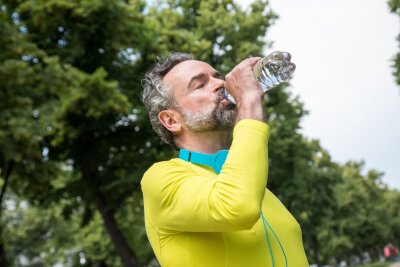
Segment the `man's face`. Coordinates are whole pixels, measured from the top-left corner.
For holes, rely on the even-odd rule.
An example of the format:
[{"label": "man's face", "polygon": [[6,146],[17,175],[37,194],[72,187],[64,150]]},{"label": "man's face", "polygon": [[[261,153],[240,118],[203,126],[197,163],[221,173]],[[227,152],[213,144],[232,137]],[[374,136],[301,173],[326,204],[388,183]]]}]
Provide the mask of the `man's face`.
[{"label": "man's face", "polygon": [[206,63],[194,60],[189,60],[180,63],[170,70],[164,78],[164,82],[171,88],[173,96],[174,97],[184,121],[183,126],[194,132],[201,132],[232,129],[236,116],[236,106],[229,101],[223,98],[224,92],[223,88],[224,81],[219,72]]}]

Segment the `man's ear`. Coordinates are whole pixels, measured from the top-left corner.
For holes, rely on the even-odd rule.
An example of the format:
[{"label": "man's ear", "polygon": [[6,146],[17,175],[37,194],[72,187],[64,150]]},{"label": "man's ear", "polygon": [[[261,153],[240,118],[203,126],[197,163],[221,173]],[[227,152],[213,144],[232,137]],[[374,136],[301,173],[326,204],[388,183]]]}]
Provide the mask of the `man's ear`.
[{"label": "man's ear", "polygon": [[163,124],[165,128],[174,134],[176,134],[180,132],[182,128],[181,120],[181,116],[180,115],[177,111],[173,110],[164,110],[160,112],[159,111],[158,117],[161,124]]}]

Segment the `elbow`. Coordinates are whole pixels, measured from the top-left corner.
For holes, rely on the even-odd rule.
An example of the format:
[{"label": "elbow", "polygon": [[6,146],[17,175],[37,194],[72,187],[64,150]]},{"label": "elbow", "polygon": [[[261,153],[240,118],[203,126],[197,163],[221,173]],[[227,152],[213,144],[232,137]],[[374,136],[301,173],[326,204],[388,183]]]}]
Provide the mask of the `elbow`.
[{"label": "elbow", "polygon": [[247,230],[253,228],[260,218],[260,214],[262,203],[263,197],[259,197],[252,194],[245,194],[239,195],[229,194],[219,195],[213,199],[211,207],[212,210],[211,215],[217,221],[223,222],[227,227],[226,231],[232,231]]},{"label": "elbow", "polygon": [[238,228],[237,230],[247,230],[253,228],[253,227],[257,222],[260,218],[260,212],[261,208],[259,204],[260,203],[252,203],[246,202],[248,203],[243,203],[243,205],[237,207],[237,212],[238,210],[237,216],[233,219],[234,223]]}]

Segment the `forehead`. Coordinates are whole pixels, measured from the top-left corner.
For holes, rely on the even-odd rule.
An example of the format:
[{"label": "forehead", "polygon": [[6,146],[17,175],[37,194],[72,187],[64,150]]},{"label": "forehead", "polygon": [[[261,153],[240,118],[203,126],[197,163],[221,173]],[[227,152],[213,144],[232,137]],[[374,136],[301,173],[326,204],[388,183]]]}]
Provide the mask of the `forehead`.
[{"label": "forehead", "polygon": [[186,87],[190,81],[192,77],[202,73],[206,73],[204,74],[215,72],[215,69],[208,64],[204,62],[195,60],[188,60],[178,64],[171,69],[164,77],[164,82],[172,88],[181,88],[182,86]]}]

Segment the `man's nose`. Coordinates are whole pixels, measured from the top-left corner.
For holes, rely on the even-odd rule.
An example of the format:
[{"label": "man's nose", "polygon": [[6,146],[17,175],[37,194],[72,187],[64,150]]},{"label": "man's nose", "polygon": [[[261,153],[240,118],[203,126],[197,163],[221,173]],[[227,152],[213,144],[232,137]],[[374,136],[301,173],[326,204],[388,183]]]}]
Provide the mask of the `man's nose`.
[{"label": "man's nose", "polygon": [[213,82],[212,87],[211,86],[213,92],[217,91],[224,87],[224,80],[223,80],[219,78],[211,78],[213,79],[212,82]]}]

